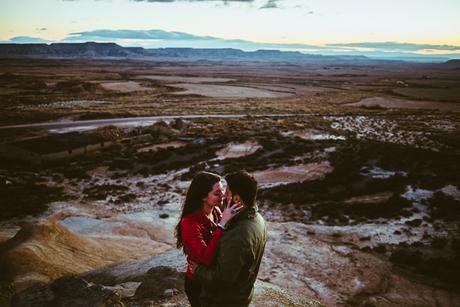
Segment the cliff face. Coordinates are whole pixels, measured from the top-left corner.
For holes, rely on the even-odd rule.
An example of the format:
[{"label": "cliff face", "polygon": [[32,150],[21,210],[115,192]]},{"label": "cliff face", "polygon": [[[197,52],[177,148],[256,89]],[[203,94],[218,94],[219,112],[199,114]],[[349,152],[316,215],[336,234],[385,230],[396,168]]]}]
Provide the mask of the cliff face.
[{"label": "cliff face", "polygon": [[142,55],[141,50],[124,48],[114,43],[100,43],[88,42],[86,43],[54,43],[49,45],[47,44],[0,44],[0,56],[21,56],[54,57],[81,57],[85,58],[98,57],[134,57]]},{"label": "cliff face", "polygon": [[258,61],[268,61],[298,63],[299,62],[329,62],[336,63],[340,62],[349,63],[375,63],[377,60],[372,60],[363,56],[327,56],[311,54],[304,54],[299,52],[272,50],[260,50],[247,52],[238,49],[226,48],[219,49],[171,48],[146,49],[139,47],[123,47],[113,43],[105,43],[88,42],[84,43],[63,43],[41,44],[0,44],[0,57],[28,57],[51,58],[147,58],[176,58],[200,60],[198,59],[221,60]]}]

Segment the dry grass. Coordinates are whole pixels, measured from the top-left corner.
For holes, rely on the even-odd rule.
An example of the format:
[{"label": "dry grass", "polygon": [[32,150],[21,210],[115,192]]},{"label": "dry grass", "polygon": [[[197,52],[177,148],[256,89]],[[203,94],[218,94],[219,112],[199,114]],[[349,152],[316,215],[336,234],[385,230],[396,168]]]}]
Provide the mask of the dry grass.
[{"label": "dry grass", "polygon": [[[75,118],[94,118],[172,114],[241,113],[246,114],[269,113],[340,113],[356,112],[355,108],[341,107],[345,104],[357,102],[365,98],[378,96],[393,91],[398,81],[408,79],[410,84],[417,84],[416,88],[397,88],[398,93],[428,100],[444,100],[457,101],[457,89],[445,88],[446,84],[450,86],[460,77],[458,71],[412,64],[403,64],[397,67],[383,64],[377,67],[301,64],[297,66],[265,63],[246,63],[239,65],[216,62],[210,64],[197,62],[146,62],[136,61],[0,59],[0,105],[3,111],[0,117],[0,123],[10,123],[42,121],[64,116]],[[44,108],[40,106],[75,100],[106,101],[101,105],[76,106],[72,108]],[[173,82],[192,83],[185,86],[198,86],[185,94],[177,95],[178,90]],[[390,111],[380,110],[358,110],[365,113],[384,113]]]}]

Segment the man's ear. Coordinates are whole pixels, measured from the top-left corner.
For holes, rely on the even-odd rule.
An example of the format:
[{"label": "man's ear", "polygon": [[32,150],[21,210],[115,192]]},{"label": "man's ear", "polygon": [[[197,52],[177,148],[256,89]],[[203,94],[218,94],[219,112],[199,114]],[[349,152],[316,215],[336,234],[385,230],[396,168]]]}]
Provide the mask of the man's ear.
[{"label": "man's ear", "polygon": [[233,202],[239,202],[243,204],[244,206],[244,204],[241,198],[238,194],[234,194],[236,195],[233,195]]}]

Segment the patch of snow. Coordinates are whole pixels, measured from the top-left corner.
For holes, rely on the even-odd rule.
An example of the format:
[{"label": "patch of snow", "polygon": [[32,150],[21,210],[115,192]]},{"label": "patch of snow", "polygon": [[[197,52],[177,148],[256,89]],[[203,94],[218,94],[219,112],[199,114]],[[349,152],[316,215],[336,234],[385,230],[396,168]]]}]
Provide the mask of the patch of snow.
[{"label": "patch of snow", "polygon": [[445,195],[450,196],[457,200],[460,200],[460,191],[457,186],[452,185],[448,185],[444,187],[439,190],[445,194]]},{"label": "patch of snow", "polygon": [[367,167],[363,167],[361,170],[361,174],[372,178],[381,179],[387,179],[392,177],[396,175],[407,176],[407,173],[402,171],[397,171],[399,172],[385,170],[379,167],[375,167],[371,168]]},{"label": "patch of snow", "polygon": [[313,129],[305,129],[303,130],[295,131],[281,132],[281,135],[286,136],[290,136],[299,137],[306,140],[346,140],[345,136],[338,135],[334,135],[326,132],[320,131]]},{"label": "patch of snow", "polygon": [[[442,146],[431,139],[427,137],[431,133],[420,131],[408,131],[401,128],[396,120],[392,120],[384,118],[378,118],[367,116],[348,116],[325,116],[324,119],[331,121],[330,127],[337,130],[349,132],[353,134],[356,139],[377,140],[375,141],[393,143],[434,150]],[[410,118],[406,118],[407,121],[411,120]]]},{"label": "patch of snow", "polygon": [[411,201],[419,202],[426,199],[433,197],[433,191],[422,189],[417,188],[415,189],[410,185],[406,187],[406,191],[401,196]]}]

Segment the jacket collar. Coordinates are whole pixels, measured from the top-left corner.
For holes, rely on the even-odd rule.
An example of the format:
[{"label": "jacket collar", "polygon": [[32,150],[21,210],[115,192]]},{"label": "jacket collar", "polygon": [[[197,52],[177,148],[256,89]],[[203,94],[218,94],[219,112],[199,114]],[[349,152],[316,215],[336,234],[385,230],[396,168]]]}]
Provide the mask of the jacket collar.
[{"label": "jacket collar", "polygon": [[246,208],[240,213],[231,220],[228,223],[227,229],[228,228],[232,228],[236,223],[237,225],[238,221],[249,219],[254,219],[255,216],[259,210],[257,205],[255,203],[253,207]]},{"label": "jacket collar", "polygon": [[[216,226],[216,223],[215,223],[208,218],[202,208],[200,208],[190,214],[190,218],[191,217],[199,223],[202,224],[206,225],[210,224],[211,225]],[[217,221],[220,221],[222,215],[220,210],[218,207],[214,207],[212,212],[215,218],[217,218]]]}]

